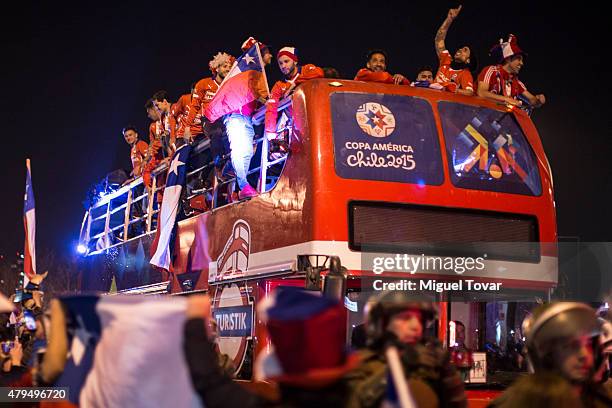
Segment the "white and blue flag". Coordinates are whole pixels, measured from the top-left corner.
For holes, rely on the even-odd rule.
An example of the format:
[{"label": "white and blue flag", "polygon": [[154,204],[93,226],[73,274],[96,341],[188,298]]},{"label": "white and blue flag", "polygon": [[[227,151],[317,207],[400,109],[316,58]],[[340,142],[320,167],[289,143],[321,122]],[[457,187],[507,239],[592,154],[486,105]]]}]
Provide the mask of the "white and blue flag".
[{"label": "white and blue flag", "polygon": [[26,182],[24,200],[24,226],[25,232],[24,255],[24,280],[23,285],[24,289],[28,285],[29,281],[36,273],[35,233],[35,203],[31,177],[30,160],[26,158]]},{"label": "white and blue flag", "polygon": [[163,269],[168,270],[172,262],[172,252],[173,248],[171,248],[172,235],[177,223],[177,214],[179,209],[181,193],[186,181],[187,169],[187,164],[191,150],[191,146],[186,143],[177,149],[173,156],[168,170],[161,208],[158,218],[158,235],[157,244],[153,255],[150,262],[151,264]]},{"label": "white and blue flag", "polygon": [[256,42],[254,45],[235,61],[231,69],[220,86],[214,97],[204,110],[203,114],[212,122],[226,114],[241,110],[243,106],[247,105],[257,100],[262,100],[267,98],[269,94],[267,79],[265,71],[265,65],[260,51],[259,46]]},{"label": "white and blue flag", "polygon": [[183,298],[155,298],[148,296],[136,295],[98,296],[93,295],[60,298],[65,310],[68,335],[68,355],[64,370],[53,386],[69,388],[69,401],[83,407],[202,407],[201,402],[192,384],[188,367],[183,352],[183,328],[186,317],[187,300]]}]

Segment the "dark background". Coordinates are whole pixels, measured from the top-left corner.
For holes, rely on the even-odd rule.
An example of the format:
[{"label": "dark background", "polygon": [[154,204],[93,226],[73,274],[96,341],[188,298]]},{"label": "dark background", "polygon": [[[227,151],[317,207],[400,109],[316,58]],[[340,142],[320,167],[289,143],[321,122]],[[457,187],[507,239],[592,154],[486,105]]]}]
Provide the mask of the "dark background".
[{"label": "dark background", "polygon": [[[288,44],[298,47],[302,62],[336,67],[344,77],[351,78],[364,63],[364,52],[371,48],[385,48],[390,53],[389,70],[413,78],[421,65],[437,65],[433,42],[435,32],[455,2],[407,2],[355,1],[343,4],[332,2],[197,2],[174,2],[112,5],[82,4],[68,6],[58,2],[29,3],[12,12],[3,11],[1,32],[2,50],[2,125],[3,155],[1,169],[0,254],[10,254],[23,248],[22,215],[26,157],[31,158],[37,217],[37,247],[64,252],[73,250],[84,211],[82,204],[87,188],[115,168],[130,168],[129,151],[119,130],[127,124],[135,124],[146,141],[148,122],[142,105],[158,89],[167,89],[174,100],[187,91],[191,82],[209,76],[207,64],[213,54],[223,49],[237,56],[241,42],[251,34],[277,49]],[[486,52],[499,38],[511,32],[518,36],[520,46],[530,54],[520,77],[533,93],[545,93],[547,105],[533,115],[553,169],[560,236],[577,236],[584,241],[610,241],[608,207],[612,189],[612,175],[608,157],[610,150],[609,67],[604,63],[610,48],[607,14],[582,4],[548,6],[540,2],[466,1],[446,40],[450,50],[468,43],[478,52],[481,67],[492,62]],[[270,83],[279,76],[274,64],[268,69]]]}]

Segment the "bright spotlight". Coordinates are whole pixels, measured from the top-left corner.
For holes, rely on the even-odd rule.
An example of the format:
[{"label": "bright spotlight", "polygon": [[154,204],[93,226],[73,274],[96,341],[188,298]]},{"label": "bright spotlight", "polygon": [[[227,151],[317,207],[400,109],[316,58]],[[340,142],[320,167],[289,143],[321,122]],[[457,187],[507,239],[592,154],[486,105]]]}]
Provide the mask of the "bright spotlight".
[{"label": "bright spotlight", "polygon": [[76,249],[79,254],[85,254],[87,250],[87,248],[86,246],[82,244],[78,244]]}]

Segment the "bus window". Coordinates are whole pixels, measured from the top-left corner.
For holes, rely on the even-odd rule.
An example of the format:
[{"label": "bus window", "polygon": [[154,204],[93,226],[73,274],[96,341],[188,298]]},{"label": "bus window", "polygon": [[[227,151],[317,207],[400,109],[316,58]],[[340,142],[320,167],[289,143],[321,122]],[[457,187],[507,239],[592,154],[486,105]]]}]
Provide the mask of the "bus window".
[{"label": "bus window", "polygon": [[472,189],[537,196],[543,193],[536,158],[523,132],[511,112],[502,112],[488,108],[443,101],[438,104],[446,145],[452,183],[458,187]]},{"label": "bus window", "polygon": [[441,185],[444,178],[438,137],[431,106],[426,100],[407,96],[361,93],[338,92],[330,96],[336,175],[346,179],[355,179],[400,182],[424,185]]},{"label": "bus window", "polygon": [[[499,299],[478,302],[468,301],[469,294],[455,295],[453,301],[449,305],[450,312],[448,346],[451,353],[455,350],[462,350],[467,351],[475,356],[482,355],[473,360],[484,360],[486,365],[486,383],[506,386],[516,379],[519,374],[527,372],[527,365],[522,328],[523,321],[539,304],[533,300],[538,298],[533,291],[525,291],[524,296],[520,296],[524,301],[506,301],[503,294]],[[469,367],[466,366],[464,379],[470,383]],[[451,321],[455,330],[451,335]],[[458,301],[463,296],[466,301]],[[511,299],[517,299],[514,294]]]}]

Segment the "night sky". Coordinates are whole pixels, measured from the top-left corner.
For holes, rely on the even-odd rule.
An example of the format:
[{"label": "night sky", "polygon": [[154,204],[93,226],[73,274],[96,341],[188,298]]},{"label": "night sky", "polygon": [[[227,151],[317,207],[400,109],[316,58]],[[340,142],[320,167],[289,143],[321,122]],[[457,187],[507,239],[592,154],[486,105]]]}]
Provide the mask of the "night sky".
[{"label": "night sky", "polygon": [[[336,67],[344,78],[350,78],[363,66],[366,49],[385,48],[390,56],[389,71],[414,78],[420,65],[438,66],[432,39],[454,2],[440,1],[405,2],[355,1],[349,3],[300,1],[239,3],[229,2],[168,2],[115,5],[85,2],[67,8],[60,2],[45,2],[3,14],[1,27],[2,49],[2,138],[5,143],[1,167],[0,254],[10,254],[24,247],[22,216],[26,158],[31,157],[37,216],[37,247],[72,252],[84,211],[82,204],[87,188],[116,168],[130,168],[129,149],[120,132],[123,126],[133,123],[144,137],[149,123],[142,105],[156,90],[166,89],[174,100],[188,91],[190,83],[210,75],[206,66],[212,55],[222,49],[238,56],[241,42],[251,34],[276,49],[288,44],[297,47],[303,63]],[[466,1],[446,40],[449,50],[470,43],[478,54],[481,67],[492,62],[487,56],[489,48],[501,37],[513,32],[529,56],[520,77],[532,93],[545,93],[548,104],[533,115],[553,170],[560,236],[579,236],[582,241],[609,241],[611,225],[609,211],[612,194],[609,69],[603,62],[610,50],[607,14],[585,6],[541,5],[537,2]],[[279,77],[278,67],[268,67],[270,83]]]}]

